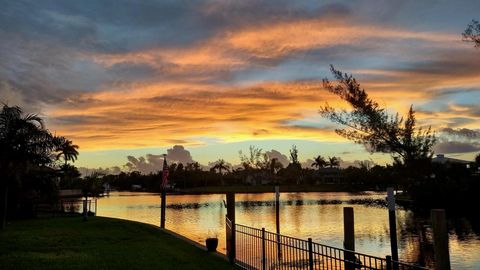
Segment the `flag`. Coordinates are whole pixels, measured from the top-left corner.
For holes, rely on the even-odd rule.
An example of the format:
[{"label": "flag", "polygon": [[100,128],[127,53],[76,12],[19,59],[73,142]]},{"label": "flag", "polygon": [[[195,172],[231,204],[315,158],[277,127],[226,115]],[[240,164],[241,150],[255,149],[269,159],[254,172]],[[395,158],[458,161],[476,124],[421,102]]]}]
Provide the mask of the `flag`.
[{"label": "flag", "polygon": [[169,171],[166,159],[166,156],[164,156],[163,170],[162,175],[162,181],[161,185],[162,189],[165,189],[167,185],[168,181],[168,177]]}]

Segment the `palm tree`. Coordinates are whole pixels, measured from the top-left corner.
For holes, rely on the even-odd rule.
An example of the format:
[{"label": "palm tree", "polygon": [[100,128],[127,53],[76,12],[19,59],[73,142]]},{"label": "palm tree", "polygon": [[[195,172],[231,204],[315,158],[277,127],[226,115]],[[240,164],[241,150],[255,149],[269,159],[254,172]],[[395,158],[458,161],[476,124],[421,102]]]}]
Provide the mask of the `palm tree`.
[{"label": "palm tree", "polygon": [[221,159],[220,158],[212,168],[215,172],[217,169],[221,177],[221,184],[223,187],[224,183],[224,182],[222,170],[226,170],[227,171],[229,170],[229,166],[226,164],[225,160]]},{"label": "palm tree", "polygon": [[332,157],[328,157],[328,165],[330,168],[337,167],[340,165],[340,162],[338,158],[334,156]]},{"label": "palm tree", "polygon": [[57,150],[59,152],[57,155],[57,159],[61,159],[60,158],[62,155],[66,166],[69,160],[70,161],[75,162],[79,154],[77,150],[79,147],[78,145],[74,145],[73,142],[62,137],[60,138],[61,143]]},{"label": "palm tree", "polygon": [[201,168],[200,164],[196,161],[195,162],[189,163],[188,162],[185,168],[185,170],[189,171],[193,171],[197,172],[201,170]]},{"label": "palm tree", "polygon": [[327,166],[327,162],[323,156],[319,155],[318,156],[314,158],[314,162],[310,165],[313,167],[317,167],[318,169],[323,168],[326,166]]},{"label": "palm tree", "polygon": [[51,157],[51,153],[55,146],[56,141],[51,133],[46,130],[42,119],[38,116],[34,114],[24,114],[21,108],[17,106],[13,106],[3,105],[0,115],[0,176],[1,202],[2,204],[0,218],[0,229],[5,226],[7,207],[8,190],[10,185],[20,182],[21,175],[27,172],[30,168],[35,167],[44,166],[52,162]]},{"label": "palm tree", "polygon": [[219,160],[215,162],[217,163],[212,167],[212,169],[217,170],[218,170],[219,174],[223,175],[222,170],[224,170],[228,171],[230,167],[229,167],[225,161],[226,160],[220,159]]}]

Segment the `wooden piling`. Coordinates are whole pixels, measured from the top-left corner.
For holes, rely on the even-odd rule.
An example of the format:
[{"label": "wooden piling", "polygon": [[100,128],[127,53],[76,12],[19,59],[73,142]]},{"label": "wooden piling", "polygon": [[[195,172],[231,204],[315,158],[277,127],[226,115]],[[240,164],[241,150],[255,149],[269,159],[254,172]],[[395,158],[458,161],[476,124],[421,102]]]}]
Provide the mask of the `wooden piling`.
[{"label": "wooden piling", "polygon": [[397,236],[396,221],[395,202],[394,191],[391,187],[387,189],[387,199],[389,215],[390,240],[391,248],[391,259],[394,261],[393,270],[398,270],[398,265],[394,262],[398,262],[398,251]]},{"label": "wooden piling", "polygon": [[235,221],[235,193],[231,192],[230,192],[226,194],[227,204],[227,216],[231,221]]},{"label": "wooden piling", "polygon": [[[355,243],[354,222],[354,214],[353,207],[344,207],[344,249],[351,251],[355,251]],[[345,261],[345,270],[355,270],[355,255],[351,252],[346,251],[344,255]]]},{"label": "wooden piling", "polygon": [[163,188],[161,194],[161,205],[160,222],[160,226],[162,229],[165,228],[165,221],[166,203],[166,192],[165,188]]},{"label": "wooden piling", "polygon": [[85,200],[83,202],[83,220],[86,221],[87,221],[88,214],[87,207],[87,197],[85,197]]},{"label": "wooden piling", "polygon": [[436,270],[451,270],[450,263],[449,253],[448,238],[448,232],[445,213],[444,209],[431,209],[431,217],[432,225],[434,240],[434,247]]},{"label": "wooden piling", "polygon": [[226,194],[226,199],[227,203],[226,208],[227,208],[227,212],[226,216],[231,223],[231,227],[230,229],[226,228],[227,237],[226,235],[227,245],[227,256],[229,260],[229,262],[233,264],[235,262],[236,254],[236,247],[235,224],[235,193],[230,192]]}]

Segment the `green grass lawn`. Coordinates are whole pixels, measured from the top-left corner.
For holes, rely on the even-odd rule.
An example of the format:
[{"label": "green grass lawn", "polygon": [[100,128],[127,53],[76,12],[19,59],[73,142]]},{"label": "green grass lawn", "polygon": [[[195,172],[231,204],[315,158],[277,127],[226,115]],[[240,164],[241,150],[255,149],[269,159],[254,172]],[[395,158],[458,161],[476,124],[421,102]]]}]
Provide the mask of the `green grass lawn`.
[{"label": "green grass lawn", "polygon": [[0,269],[127,269],[226,269],[233,269],[227,262],[216,256],[191,245],[164,232],[150,225],[115,219],[96,217],[90,217],[87,222],[83,222],[81,217],[62,217],[56,218],[16,221],[8,224],[6,229],[0,232]]}]

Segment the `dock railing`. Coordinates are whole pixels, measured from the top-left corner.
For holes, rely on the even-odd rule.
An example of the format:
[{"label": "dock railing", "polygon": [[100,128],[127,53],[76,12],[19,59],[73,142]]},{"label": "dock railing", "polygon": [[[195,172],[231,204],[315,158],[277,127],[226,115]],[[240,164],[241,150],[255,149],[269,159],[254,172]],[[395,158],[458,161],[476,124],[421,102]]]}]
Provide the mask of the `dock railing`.
[{"label": "dock railing", "polygon": [[311,238],[305,240],[278,234],[264,230],[264,228],[260,229],[238,224],[234,224],[227,218],[227,223],[235,241],[235,257],[234,261],[237,266],[243,269],[257,269],[261,270],[280,269],[296,269],[349,270],[360,269],[371,270],[375,269],[390,270],[415,270],[428,269],[423,267],[392,260],[390,256],[383,257],[385,258],[360,253],[313,242]]}]

